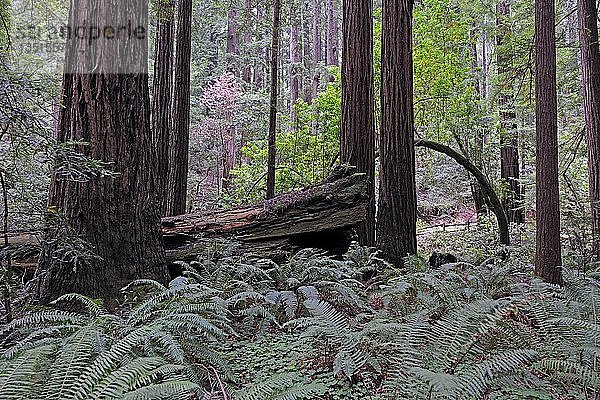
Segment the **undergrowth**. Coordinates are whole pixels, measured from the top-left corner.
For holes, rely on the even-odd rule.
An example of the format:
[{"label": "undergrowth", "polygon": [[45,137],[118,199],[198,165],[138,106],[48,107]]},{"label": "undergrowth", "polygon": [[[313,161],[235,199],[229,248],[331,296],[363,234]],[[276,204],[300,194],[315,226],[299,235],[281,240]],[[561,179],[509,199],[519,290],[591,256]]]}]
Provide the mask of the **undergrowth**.
[{"label": "undergrowth", "polygon": [[304,250],[284,264],[238,257],[202,258],[189,264],[181,263],[183,275],[165,286],[152,281],[135,281],[123,290],[125,301],[116,313],[107,311],[100,302],[78,295],[65,295],[47,308],[21,309],[16,319],[0,329],[0,394],[2,399],[231,399],[283,400],[394,399],[600,399],[598,369],[600,329],[597,312],[600,301],[600,272],[566,270],[564,288],[547,285],[533,277],[529,267],[510,260],[489,259],[477,264],[455,263],[432,269],[419,257],[410,258],[403,269],[393,268],[369,249],[353,246],[341,261],[314,250]]}]

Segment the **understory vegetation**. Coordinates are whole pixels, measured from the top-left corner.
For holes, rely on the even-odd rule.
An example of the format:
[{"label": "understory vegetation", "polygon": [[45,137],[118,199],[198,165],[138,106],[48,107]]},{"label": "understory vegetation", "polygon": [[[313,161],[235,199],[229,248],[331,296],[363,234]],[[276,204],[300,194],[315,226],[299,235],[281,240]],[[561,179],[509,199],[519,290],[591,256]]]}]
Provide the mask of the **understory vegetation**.
[{"label": "understory vegetation", "polygon": [[597,366],[599,330],[597,311],[600,304],[600,275],[598,271],[565,270],[565,287],[549,285],[532,276],[532,266],[494,256],[476,264],[459,262],[432,268],[420,256],[413,256],[401,270],[385,262],[372,250],[354,245],[342,259],[333,259],[316,250],[306,249],[284,263],[211,253],[181,267],[185,271],[166,286],[147,280],[135,281],[123,289],[125,302],[114,312],[107,311],[100,302],[78,295],[64,295],[47,308],[29,307],[0,331],[0,392],[4,398],[17,399],[329,399],[597,399],[600,383]]}]

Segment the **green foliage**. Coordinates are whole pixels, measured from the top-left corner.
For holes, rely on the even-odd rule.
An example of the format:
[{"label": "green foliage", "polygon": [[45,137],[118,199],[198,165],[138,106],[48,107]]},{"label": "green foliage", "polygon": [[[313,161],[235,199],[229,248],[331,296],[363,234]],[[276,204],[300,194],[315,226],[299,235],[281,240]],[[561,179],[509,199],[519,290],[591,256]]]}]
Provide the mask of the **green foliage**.
[{"label": "green foliage", "polygon": [[[600,385],[597,366],[599,330],[597,310],[600,305],[600,272],[565,271],[565,288],[550,286],[532,277],[529,267],[513,261],[487,260],[480,264],[454,263],[430,270],[421,258],[414,256],[403,270],[397,270],[379,259],[374,251],[354,245],[341,261],[307,249],[283,264],[208,253],[192,264],[181,264],[185,274],[165,286],[153,281],[136,281],[123,290],[127,299],[116,313],[107,312],[99,302],[79,295],[65,295],[51,307],[26,311],[0,331],[0,390],[12,399],[29,398],[188,398],[192,395],[215,399],[368,399],[517,399],[592,398]],[[365,284],[359,278],[377,273]]]},{"label": "green foliage", "polygon": [[[295,127],[288,120],[289,129],[283,130],[277,133],[276,193],[298,189],[319,182],[332,171],[338,154],[341,100],[341,82],[340,71],[337,69],[332,71],[336,77],[335,81],[328,84],[325,91],[321,92],[311,105],[301,100],[295,105],[298,121]],[[265,138],[250,142],[241,149],[248,162],[233,169],[235,191],[231,194],[230,201],[237,202],[250,202],[262,199],[265,185],[268,150]]]}]

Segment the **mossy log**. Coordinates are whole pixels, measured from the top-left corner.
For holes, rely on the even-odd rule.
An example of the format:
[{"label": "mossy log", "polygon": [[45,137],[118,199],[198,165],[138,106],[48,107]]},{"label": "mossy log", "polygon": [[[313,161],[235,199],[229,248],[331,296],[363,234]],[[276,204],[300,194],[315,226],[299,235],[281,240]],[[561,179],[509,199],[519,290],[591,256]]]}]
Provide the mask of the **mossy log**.
[{"label": "mossy log", "polygon": [[366,208],[368,204],[367,177],[363,174],[354,174],[345,170],[339,170],[321,184],[301,191],[283,194],[258,204],[231,209],[195,213],[162,219],[162,229],[165,246],[169,260],[192,260],[211,243],[216,244],[224,243],[232,239],[239,243],[237,251],[241,253],[251,253],[263,257],[279,260],[304,247],[316,247],[338,254],[346,251],[352,239],[354,227],[366,218]]}]

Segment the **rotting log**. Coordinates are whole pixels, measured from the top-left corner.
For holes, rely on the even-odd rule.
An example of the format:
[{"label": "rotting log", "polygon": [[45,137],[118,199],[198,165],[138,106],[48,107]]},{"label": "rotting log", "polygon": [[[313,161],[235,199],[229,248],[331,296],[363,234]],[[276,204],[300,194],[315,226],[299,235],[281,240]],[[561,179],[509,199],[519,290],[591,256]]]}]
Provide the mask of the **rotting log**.
[{"label": "rotting log", "polygon": [[[323,249],[333,254],[344,254],[354,237],[354,227],[366,219],[366,209],[368,204],[367,177],[348,168],[338,168],[324,182],[301,191],[283,194],[261,203],[230,209],[194,213],[162,219],[162,232],[169,262],[194,260],[208,249],[234,248],[237,254],[249,254],[281,261],[302,248],[310,247]],[[0,247],[0,252],[10,252],[15,260],[14,266],[20,266],[24,270],[35,269],[36,254],[39,250],[41,233],[25,232],[9,236],[9,246]]]},{"label": "rotting log", "polygon": [[340,254],[346,251],[352,239],[354,227],[366,218],[366,209],[368,204],[367,175],[350,173],[350,170],[339,169],[321,184],[301,191],[283,194],[261,203],[232,209],[195,213],[162,219],[163,236],[169,260],[188,260],[193,259],[206,248],[207,244],[218,244],[231,239],[238,243],[237,252],[280,260],[285,258],[301,248],[310,247],[321,248],[335,254]]},{"label": "rotting log", "polygon": [[446,155],[453,159],[475,177],[479,184],[484,194],[490,201],[491,210],[495,215],[497,220],[499,233],[499,243],[506,245],[510,245],[509,225],[507,216],[501,201],[491,183],[482,171],[478,168],[470,161],[465,157],[448,146],[436,142],[424,140],[417,140],[414,146],[427,148]]}]

